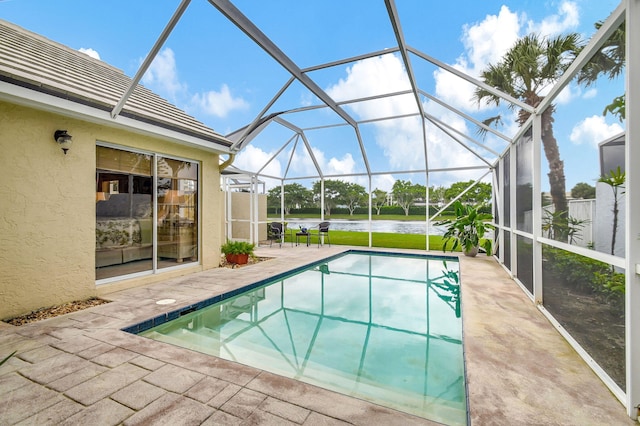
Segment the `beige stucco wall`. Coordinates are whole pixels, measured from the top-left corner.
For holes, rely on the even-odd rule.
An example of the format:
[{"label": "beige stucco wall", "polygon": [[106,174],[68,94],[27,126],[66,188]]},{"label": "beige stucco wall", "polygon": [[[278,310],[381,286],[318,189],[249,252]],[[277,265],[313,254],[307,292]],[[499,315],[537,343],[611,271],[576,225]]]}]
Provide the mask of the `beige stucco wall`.
[{"label": "beige stucco wall", "polygon": [[[0,319],[6,319],[40,308],[107,293],[111,291],[218,266],[220,257],[221,231],[219,224],[222,219],[219,207],[223,202],[219,184],[218,156],[209,152],[178,145],[122,130],[89,123],[0,101],[0,241]],[[201,161],[201,264],[193,267],[96,287],[95,278],[95,148],[98,141]],[[73,137],[73,145],[66,156],[52,138],[56,129],[66,129]]]}]

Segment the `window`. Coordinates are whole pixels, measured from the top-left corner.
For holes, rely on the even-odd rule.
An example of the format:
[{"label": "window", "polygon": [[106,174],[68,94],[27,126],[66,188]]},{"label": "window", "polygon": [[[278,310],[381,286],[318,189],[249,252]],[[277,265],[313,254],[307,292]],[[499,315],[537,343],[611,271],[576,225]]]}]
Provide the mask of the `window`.
[{"label": "window", "polygon": [[600,144],[599,148],[600,152],[600,177],[608,175],[611,170],[615,171],[620,166],[621,172],[625,172],[625,136],[624,135],[617,137],[613,140]]}]

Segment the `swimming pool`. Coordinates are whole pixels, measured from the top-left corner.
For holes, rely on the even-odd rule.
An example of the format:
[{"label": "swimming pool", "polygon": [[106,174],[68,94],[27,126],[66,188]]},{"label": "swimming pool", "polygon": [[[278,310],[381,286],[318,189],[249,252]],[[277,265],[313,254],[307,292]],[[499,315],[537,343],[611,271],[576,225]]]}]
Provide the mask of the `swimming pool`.
[{"label": "swimming pool", "polygon": [[282,276],[207,301],[204,309],[184,309],[165,316],[172,321],[157,325],[159,318],[140,326],[138,332],[143,336],[238,362],[443,423],[458,425],[466,424],[467,416],[458,266],[457,258],[352,251]]}]

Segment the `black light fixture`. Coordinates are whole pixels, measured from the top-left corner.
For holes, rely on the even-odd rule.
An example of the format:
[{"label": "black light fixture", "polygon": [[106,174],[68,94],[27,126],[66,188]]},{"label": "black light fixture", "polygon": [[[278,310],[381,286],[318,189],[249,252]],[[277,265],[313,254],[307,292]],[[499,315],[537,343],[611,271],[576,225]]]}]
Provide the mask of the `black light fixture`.
[{"label": "black light fixture", "polygon": [[56,130],[54,134],[54,140],[59,144],[65,155],[70,148],[72,143],[72,136],[67,133],[67,130]]}]

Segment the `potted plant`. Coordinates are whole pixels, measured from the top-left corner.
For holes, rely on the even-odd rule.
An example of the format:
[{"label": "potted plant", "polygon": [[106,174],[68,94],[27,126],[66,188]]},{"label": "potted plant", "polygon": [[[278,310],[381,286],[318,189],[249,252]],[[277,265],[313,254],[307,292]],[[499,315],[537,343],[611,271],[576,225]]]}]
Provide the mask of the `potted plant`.
[{"label": "potted plant", "polygon": [[255,244],[243,241],[235,241],[227,240],[226,243],[222,245],[221,250],[222,253],[225,254],[227,262],[237,264],[247,264],[249,256],[254,257],[254,252]]},{"label": "potted plant", "polygon": [[443,251],[446,251],[449,243],[452,242],[451,249],[453,251],[460,247],[464,254],[471,257],[476,257],[479,248],[481,245],[489,256],[492,252],[492,241],[489,239],[483,239],[486,231],[495,227],[487,221],[492,220],[492,215],[487,213],[478,213],[479,207],[464,205],[458,200],[453,205],[455,218],[443,220],[435,223],[435,225],[448,227],[443,237],[444,240]]}]

